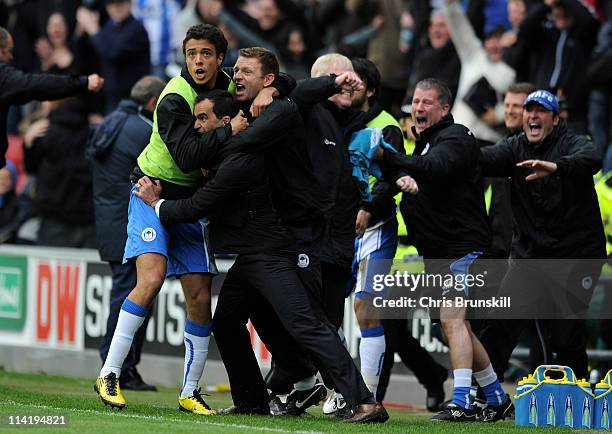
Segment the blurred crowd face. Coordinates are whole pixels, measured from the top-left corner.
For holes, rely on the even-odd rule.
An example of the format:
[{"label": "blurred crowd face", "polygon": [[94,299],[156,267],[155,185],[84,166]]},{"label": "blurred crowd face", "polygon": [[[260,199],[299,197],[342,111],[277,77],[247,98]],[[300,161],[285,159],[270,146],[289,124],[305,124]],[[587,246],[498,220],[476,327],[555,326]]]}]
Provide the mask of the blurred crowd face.
[{"label": "blurred crowd face", "polygon": [[6,194],[13,190],[14,190],[12,180],[12,175],[9,169],[5,167],[0,170],[0,195]]},{"label": "blurred crowd face", "polygon": [[204,85],[209,83],[213,83],[217,76],[218,68],[224,59],[222,54],[217,55],[215,46],[207,40],[189,39],[185,45],[185,59],[187,68],[189,73],[197,85]]},{"label": "blurred crowd face", "polygon": [[563,6],[557,2],[552,5],[551,10],[551,16],[556,28],[561,31],[568,30],[572,26],[573,22],[572,17],[568,14]]},{"label": "blurred crowd face", "polygon": [[523,129],[529,142],[534,144],[542,142],[548,135],[550,135],[554,128],[559,122],[559,116],[552,111],[548,110],[536,102],[531,102],[524,108],[523,115]]},{"label": "blurred crowd face", "polygon": [[131,0],[126,1],[107,3],[106,10],[110,18],[116,23],[121,23],[127,19],[131,14]]},{"label": "blurred crowd face", "polygon": [[439,13],[434,13],[431,17],[430,24],[428,30],[428,36],[430,44],[432,48],[437,49],[441,48],[447,44],[450,37],[447,26],[442,15]]},{"label": "blurred crowd face", "polygon": [[48,20],[46,29],[48,38],[50,42],[54,47],[59,46],[65,45],[68,37],[68,29],[66,21],[63,15],[59,13],[53,13]]},{"label": "blurred crowd face", "polygon": [[270,74],[264,75],[262,71],[262,66],[260,61],[256,58],[239,56],[234,67],[234,81],[236,85],[236,90],[235,97],[237,101],[241,102],[253,100],[263,88],[270,85],[274,79],[274,75]]},{"label": "blurred crowd face", "polygon": [[484,43],[484,47],[487,53],[489,59],[493,62],[498,62],[502,60],[503,52],[503,46],[501,41],[502,37],[498,33],[493,35],[486,38]]},{"label": "blurred crowd face", "polygon": [[449,110],[449,104],[441,105],[438,92],[436,89],[424,89],[417,87],[415,90],[412,101],[412,115],[416,132],[420,134],[425,130],[439,122],[442,118],[448,114]]},{"label": "blurred crowd face", "polygon": [[13,51],[14,45],[12,37],[10,34],[8,34],[6,43],[4,47],[0,47],[0,61],[2,62],[9,63],[13,58]]},{"label": "blurred crowd face", "polygon": [[214,104],[210,99],[205,99],[194,106],[194,114],[196,118],[194,128],[200,133],[206,133],[224,125],[223,119],[219,119],[214,112]]},{"label": "blurred crowd face", "polygon": [[198,0],[197,5],[197,9],[200,14],[206,23],[211,23],[216,22],[219,12],[223,9],[223,5],[222,1],[218,0]]},{"label": "blurred crowd face", "polygon": [[259,15],[257,20],[261,29],[264,30],[269,30],[275,27],[279,23],[280,19],[280,13],[275,0],[259,0],[258,5],[258,11]]},{"label": "blurred crowd face", "polygon": [[507,6],[508,18],[513,28],[513,29],[517,29],[525,18],[526,14],[526,8],[524,0],[508,0]]},{"label": "blurred crowd face", "polygon": [[288,38],[287,44],[287,48],[289,52],[293,55],[297,57],[301,57],[304,53],[306,49],[305,41],[302,34],[299,30],[295,29],[296,30],[291,31]]},{"label": "blurred crowd face", "polygon": [[506,128],[513,132],[518,131],[522,128],[523,120],[523,104],[527,96],[525,93],[513,93],[509,92],[505,94],[504,103],[504,119]]}]

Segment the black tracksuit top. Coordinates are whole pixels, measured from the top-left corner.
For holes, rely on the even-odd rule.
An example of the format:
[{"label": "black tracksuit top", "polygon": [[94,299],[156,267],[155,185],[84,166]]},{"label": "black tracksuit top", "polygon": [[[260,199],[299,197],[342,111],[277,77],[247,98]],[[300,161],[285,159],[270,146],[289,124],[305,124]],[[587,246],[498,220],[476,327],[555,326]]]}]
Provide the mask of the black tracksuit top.
[{"label": "black tracksuit top", "polygon": [[[601,167],[601,155],[592,143],[583,136],[570,133],[564,125],[559,125],[540,144],[530,144],[524,133],[503,139],[493,146],[481,149],[481,160],[485,176],[512,177],[511,201],[515,222],[511,256],[518,258],[605,258],[605,236],[597,197],[594,187],[593,176]],[[530,169],[516,167],[516,163],[531,159],[543,160],[557,163],[557,171],[543,178],[532,181],[525,181],[525,177],[531,173]]]},{"label": "black tracksuit top", "polygon": [[186,223],[205,217],[209,218],[211,223],[211,245],[214,252],[243,254],[254,253],[279,253],[295,251],[289,233],[281,223],[272,203],[269,178],[265,169],[265,159],[261,153],[241,154],[230,155],[219,167],[214,176],[189,199],[167,200],[160,205],[160,219],[162,223]]},{"label": "black tracksuit top", "polygon": [[479,162],[479,150],[477,142],[473,135],[465,126],[455,123],[450,113],[434,125],[422,132],[418,139],[412,157],[394,153],[384,152],[384,164],[390,167],[400,168],[404,170],[417,181],[419,188],[418,195],[404,194],[401,206],[411,241],[425,259],[450,259],[462,257],[471,252],[478,251],[489,254],[491,239],[491,232],[485,206],[482,174]]}]

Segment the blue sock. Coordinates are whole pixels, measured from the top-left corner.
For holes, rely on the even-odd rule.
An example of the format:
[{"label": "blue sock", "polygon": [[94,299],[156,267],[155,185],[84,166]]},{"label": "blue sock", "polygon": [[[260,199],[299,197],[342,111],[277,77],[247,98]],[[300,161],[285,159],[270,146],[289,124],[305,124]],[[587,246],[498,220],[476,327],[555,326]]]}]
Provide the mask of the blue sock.
[{"label": "blue sock", "polygon": [[494,371],[490,363],[484,370],[474,373],[474,377],[484,392],[486,397],[487,405],[496,406],[503,404],[506,400],[506,394],[498,380],[497,376]]},{"label": "blue sock", "polygon": [[454,375],[454,383],[453,398],[452,402],[458,406],[467,409],[471,409],[471,400],[470,395],[471,385],[472,369],[456,369],[453,371]]}]

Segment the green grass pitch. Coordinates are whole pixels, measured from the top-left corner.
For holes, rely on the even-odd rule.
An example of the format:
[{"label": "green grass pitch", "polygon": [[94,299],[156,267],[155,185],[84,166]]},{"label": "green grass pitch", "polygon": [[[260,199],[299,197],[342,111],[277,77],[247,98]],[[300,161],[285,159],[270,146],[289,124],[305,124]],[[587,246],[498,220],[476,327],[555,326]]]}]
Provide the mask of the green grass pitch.
[{"label": "green grass pitch", "polygon": [[[54,433],[110,433],[114,434],[129,433],[149,434],[158,433],[302,433],[406,433],[410,432],[451,433],[455,434],[481,432],[508,433],[512,432],[537,433],[569,432],[561,429],[535,429],[515,427],[513,420],[489,424],[476,423],[464,424],[437,423],[429,422],[429,414],[390,410],[390,421],[382,425],[349,425],[335,420],[322,414],[321,407],[310,408],[307,415],[296,418],[285,418],[258,416],[239,416],[231,415],[204,417],[183,413],[177,410],[177,388],[160,388],[159,392],[125,392],[127,406],[123,411],[113,410],[103,405],[93,390],[94,379],[80,379],[34,374],[22,374],[0,371],[0,434],[12,432],[19,433],[40,433],[48,431]],[[9,426],[9,415],[66,415],[67,426],[48,428],[43,427]],[[214,393],[206,400],[214,409],[229,406],[231,402],[229,394]]]}]

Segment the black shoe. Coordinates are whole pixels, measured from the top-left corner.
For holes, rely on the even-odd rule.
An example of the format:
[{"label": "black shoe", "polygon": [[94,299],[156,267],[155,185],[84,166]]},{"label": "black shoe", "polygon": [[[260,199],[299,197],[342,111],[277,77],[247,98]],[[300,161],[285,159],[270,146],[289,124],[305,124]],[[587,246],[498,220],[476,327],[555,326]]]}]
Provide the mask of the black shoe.
[{"label": "black shoe", "polygon": [[347,423],[384,423],[389,419],[389,415],[383,405],[378,402],[373,403],[361,404],[356,406],[355,410],[352,412],[352,416],[343,421]]},{"label": "black shoe", "polygon": [[288,415],[294,416],[298,416],[304,413],[307,408],[316,405],[326,397],[327,391],[323,383],[317,383],[313,388],[303,391],[293,390],[287,398],[286,409]]},{"label": "black shoe", "polygon": [[286,404],[284,404],[278,396],[273,396],[270,401],[269,404],[270,414],[274,416],[285,416],[287,415],[287,411]]},{"label": "black shoe", "polygon": [[478,411],[471,409],[466,409],[451,402],[446,408],[430,418],[433,421],[464,422],[471,422],[477,420]]},{"label": "black shoe", "polygon": [[261,407],[256,407],[238,406],[234,405],[224,409],[217,410],[217,413],[222,414],[248,415],[270,415],[270,411],[269,408]]},{"label": "black shoe", "polygon": [[499,420],[503,420],[512,417],[514,410],[514,406],[509,396],[506,394],[506,401],[498,406],[488,406],[483,409],[478,415],[477,420],[484,422],[495,422]]},{"label": "black shoe", "polygon": [[352,417],[354,413],[352,408],[349,408],[349,406],[345,404],[343,407],[338,409],[335,413],[335,418],[339,420],[344,420],[349,419]]},{"label": "black shoe", "polygon": [[445,393],[443,387],[438,388],[440,389],[435,389],[427,390],[426,403],[426,407],[428,411],[433,412],[437,412],[441,410],[441,406],[444,401]]},{"label": "black shoe", "polygon": [[145,383],[136,368],[131,368],[126,371],[121,373],[119,380],[121,388],[125,390],[142,391],[157,391],[156,386]]}]

